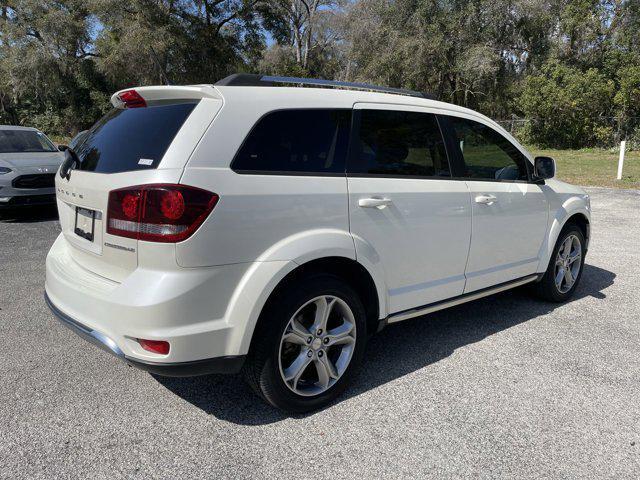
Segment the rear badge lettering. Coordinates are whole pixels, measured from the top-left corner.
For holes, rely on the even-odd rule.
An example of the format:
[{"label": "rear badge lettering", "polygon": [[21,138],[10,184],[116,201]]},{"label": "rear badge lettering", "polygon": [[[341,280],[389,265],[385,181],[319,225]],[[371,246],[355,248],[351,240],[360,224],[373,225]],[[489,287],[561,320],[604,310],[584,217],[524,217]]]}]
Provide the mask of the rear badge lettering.
[{"label": "rear badge lettering", "polygon": [[104,242],[104,245],[112,248],[126,251],[131,252],[135,252],[135,249],[133,248],[123,246],[106,242]]},{"label": "rear badge lettering", "polygon": [[72,197],[76,197],[80,199],[84,199],[84,195],[79,193],[77,194],[74,192],[65,191],[65,190],[61,188],[57,188],[57,191],[62,194],[64,194],[68,196],[71,195]]}]

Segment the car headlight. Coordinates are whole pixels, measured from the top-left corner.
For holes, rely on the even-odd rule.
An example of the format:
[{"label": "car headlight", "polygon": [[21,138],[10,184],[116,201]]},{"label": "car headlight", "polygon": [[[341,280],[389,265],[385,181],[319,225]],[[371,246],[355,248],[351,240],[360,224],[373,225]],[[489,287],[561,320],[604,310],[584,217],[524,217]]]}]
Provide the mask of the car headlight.
[{"label": "car headlight", "polygon": [[3,175],[11,172],[12,170],[10,168],[4,167],[0,167],[0,175]]}]

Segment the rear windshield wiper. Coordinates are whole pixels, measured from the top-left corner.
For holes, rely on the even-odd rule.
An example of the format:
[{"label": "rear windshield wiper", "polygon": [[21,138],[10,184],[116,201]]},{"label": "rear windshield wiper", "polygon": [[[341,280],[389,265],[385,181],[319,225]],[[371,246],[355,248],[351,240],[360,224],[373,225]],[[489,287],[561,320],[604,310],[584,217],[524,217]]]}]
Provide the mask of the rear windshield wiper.
[{"label": "rear windshield wiper", "polygon": [[71,170],[79,168],[81,164],[81,160],[75,151],[71,148],[67,147],[64,151],[65,158],[61,166],[60,171],[60,176],[69,180]]}]

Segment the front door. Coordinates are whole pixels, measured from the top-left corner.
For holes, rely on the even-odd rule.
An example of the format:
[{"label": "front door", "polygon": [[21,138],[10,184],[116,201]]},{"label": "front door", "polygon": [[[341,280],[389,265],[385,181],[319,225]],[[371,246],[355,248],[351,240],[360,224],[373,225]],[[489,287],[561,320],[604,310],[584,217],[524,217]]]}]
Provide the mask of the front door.
[{"label": "front door", "polygon": [[458,155],[461,174],[467,180],[472,202],[472,240],[465,274],[467,279],[465,293],[485,288],[536,273],[540,252],[546,233],[548,217],[548,201],[540,186],[530,182],[530,162],[517,147],[495,129],[479,121],[456,117],[447,117],[457,140],[452,143],[456,150],[453,155]]},{"label": "front door", "polygon": [[371,104],[357,104],[354,110],[354,122],[351,154],[347,163],[349,199],[350,228],[355,240],[357,257],[365,256],[383,272],[387,289],[389,314],[439,301],[463,293],[465,282],[464,271],[470,242],[471,226],[471,201],[466,182],[452,180],[450,167],[436,116],[426,108]]}]

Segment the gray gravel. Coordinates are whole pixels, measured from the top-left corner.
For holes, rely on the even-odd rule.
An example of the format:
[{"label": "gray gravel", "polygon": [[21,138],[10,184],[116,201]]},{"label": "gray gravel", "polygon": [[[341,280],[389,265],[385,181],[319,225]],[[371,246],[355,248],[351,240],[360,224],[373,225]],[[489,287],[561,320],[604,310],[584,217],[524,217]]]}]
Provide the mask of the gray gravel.
[{"label": "gray gravel", "polygon": [[582,282],[574,300],[561,306],[537,302],[524,291],[510,292],[386,328],[369,346],[368,359],[354,386],[333,406],[309,416],[288,417],[261,403],[238,377],[217,376],[193,379],[162,379],[129,367],[73,335],[53,319],[43,301],[44,258],[59,229],[53,212],[11,214],[0,217],[0,478],[257,478],[484,477],[640,477],[640,192],[592,189],[594,234]]}]

